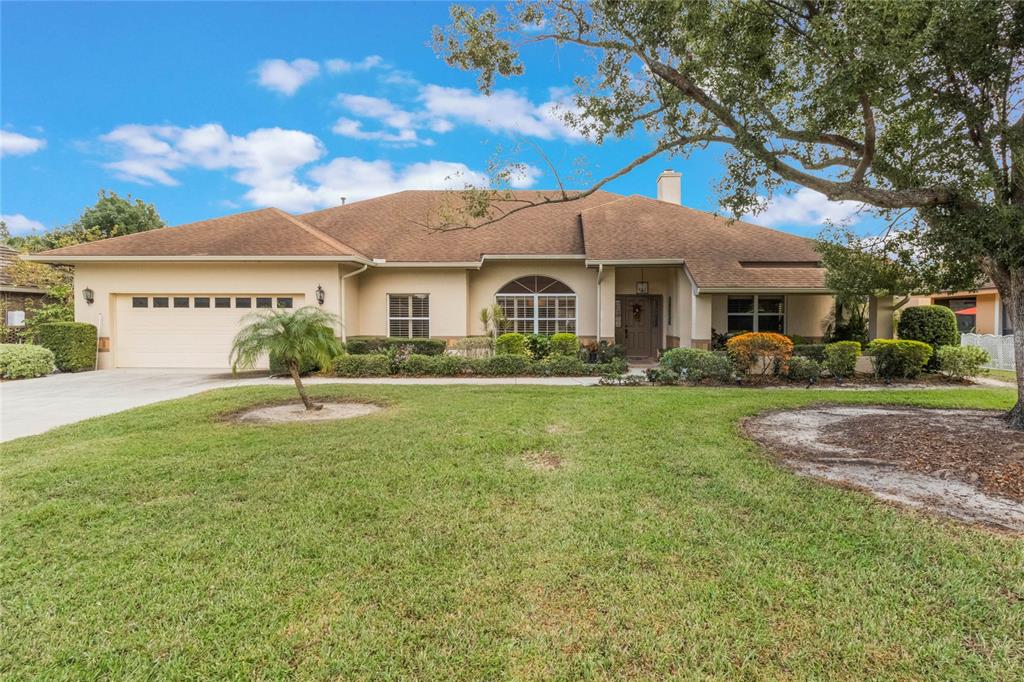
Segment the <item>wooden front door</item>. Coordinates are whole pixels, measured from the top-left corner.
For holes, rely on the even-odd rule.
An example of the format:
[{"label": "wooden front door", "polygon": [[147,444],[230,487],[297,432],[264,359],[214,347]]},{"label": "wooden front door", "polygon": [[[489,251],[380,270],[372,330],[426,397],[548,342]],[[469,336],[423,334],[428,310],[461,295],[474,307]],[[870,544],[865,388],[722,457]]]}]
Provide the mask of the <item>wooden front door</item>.
[{"label": "wooden front door", "polygon": [[621,327],[617,329],[617,342],[625,346],[627,356],[635,358],[646,358],[655,356],[660,337],[659,302],[660,297],[643,295],[619,297],[621,314]]}]

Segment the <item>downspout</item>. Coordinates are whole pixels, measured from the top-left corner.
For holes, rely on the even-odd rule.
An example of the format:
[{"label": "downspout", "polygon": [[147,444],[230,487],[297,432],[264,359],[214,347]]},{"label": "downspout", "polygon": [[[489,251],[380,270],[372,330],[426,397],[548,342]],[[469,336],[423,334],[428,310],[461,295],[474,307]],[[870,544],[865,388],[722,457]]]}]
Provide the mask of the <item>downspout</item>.
[{"label": "downspout", "polygon": [[601,341],[602,321],[602,310],[603,306],[602,293],[602,285],[604,264],[602,263],[598,265],[597,282],[597,325],[595,342],[599,345]]},{"label": "downspout", "polygon": [[367,270],[369,264],[364,264],[362,267],[344,275],[340,278],[341,286],[341,303],[340,307],[341,313],[341,337],[342,343],[346,343],[347,337],[346,300],[346,285],[345,280],[350,277],[357,275]]}]

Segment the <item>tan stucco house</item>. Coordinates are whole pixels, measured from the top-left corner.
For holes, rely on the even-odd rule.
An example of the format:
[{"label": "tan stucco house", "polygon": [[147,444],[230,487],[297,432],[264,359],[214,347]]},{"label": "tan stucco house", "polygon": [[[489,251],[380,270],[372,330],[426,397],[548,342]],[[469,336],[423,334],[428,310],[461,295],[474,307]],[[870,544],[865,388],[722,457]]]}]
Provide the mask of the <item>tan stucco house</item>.
[{"label": "tan stucco house", "polygon": [[[658,199],[599,192],[577,201],[540,205],[481,228],[438,231],[424,227],[450,194],[434,191],[406,191],[301,215],[270,208],[54,250],[35,255],[36,260],[74,265],[76,319],[97,325],[100,338],[100,367],[226,367],[231,340],[245,314],[264,308],[318,305],[340,317],[339,335],[431,336],[451,340],[484,333],[478,314],[483,307],[500,303],[516,331],[548,333],[573,331],[586,341],[599,338],[624,343],[631,358],[651,357],[664,347],[709,345],[713,331],[762,330],[819,338],[834,304],[811,240],[680,206],[680,174],[666,171],[658,179]],[[555,192],[516,192],[518,198],[537,202]]]},{"label": "tan stucco house", "polygon": [[1013,327],[1008,307],[1001,297],[994,283],[989,281],[976,290],[955,292],[949,291],[911,297],[909,306],[934,304],[943,305],[952,309],[956,315],[959,329],[963,333],[971,333],[1001,336],[1013,334]]}]

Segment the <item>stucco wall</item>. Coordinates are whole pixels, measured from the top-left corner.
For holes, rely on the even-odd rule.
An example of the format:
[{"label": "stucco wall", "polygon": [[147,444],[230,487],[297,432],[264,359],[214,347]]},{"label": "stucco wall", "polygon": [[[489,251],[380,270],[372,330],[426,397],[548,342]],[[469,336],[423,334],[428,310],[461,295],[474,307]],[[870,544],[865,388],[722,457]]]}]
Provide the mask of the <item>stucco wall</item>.
[{"label": "stucco wall", "polygon": [[387,335],[387,294],[430,294],[430,336],[445,338],[460,337],[467,335],[466,317],[467,285],[467,273],[466,269],[446,268],[372,268],[347,280],[346,286],[354,279],[358,279],[358,320],[356,330],[352,331],[353,320],[349,321],[349,335]]},{"label": "stucco wall", "polygon": [[[100,263],[84,263],[76,265],[74,302],[76,320],[96,325],[101,337],[111,337],[111,351],[99,353],[101,369],[114,366],[117,348],[114,296],[121,294],[155,295],[218,294],[240,295],[265,293],[303,295],[306,301],[315,301],[315,291],[318,285],[323,287],[326,297],[324,309],[337,314],[340,308],[340,295],[337,264],[332,262],[272,263],[179,263],[135,262],[118,264]],[[82,290],[88,287],[94,291],[94,303],[90,305],[83,300]]]}]

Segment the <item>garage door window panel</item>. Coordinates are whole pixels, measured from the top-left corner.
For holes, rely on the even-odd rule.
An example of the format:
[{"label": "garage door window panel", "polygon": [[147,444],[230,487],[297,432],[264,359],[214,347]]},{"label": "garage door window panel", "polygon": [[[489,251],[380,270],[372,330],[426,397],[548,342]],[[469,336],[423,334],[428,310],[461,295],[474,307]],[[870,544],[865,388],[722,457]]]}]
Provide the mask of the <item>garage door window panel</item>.
[{"label": "garage door window panel", "polygon": [[252,307],[252,302],[251,298],[247,297],[239,297],[235,299],[235,308],[245,308],[247,309]]},{"label": "garage door window panel", "polygon": [[169,297],[153,297],[153,308],[169,308]]},{"label": "garage door window panel", "polygon": [[148,297],[132,297],[132,308],[149,308],[149,301]]},{"label": "garage door window panel", "polygon": [[194,300],[194,308],[210,308],[210,297],[196,297]]},{"label": "garage door window panel", "polygon": [[173,297],[173,308],[188,308],[190,302],[188,297]]}]

